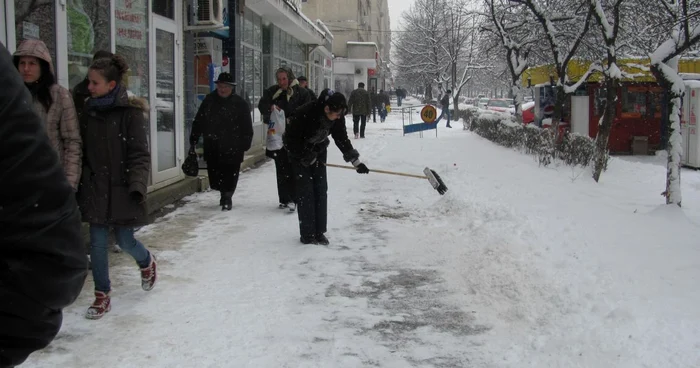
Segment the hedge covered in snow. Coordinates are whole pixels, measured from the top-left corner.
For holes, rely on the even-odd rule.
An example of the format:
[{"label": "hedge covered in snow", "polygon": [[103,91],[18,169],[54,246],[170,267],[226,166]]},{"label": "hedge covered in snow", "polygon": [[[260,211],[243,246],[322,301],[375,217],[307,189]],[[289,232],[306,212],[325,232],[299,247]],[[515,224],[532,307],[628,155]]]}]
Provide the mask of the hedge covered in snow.
[{"label": "hedge covered in snow", "polygon": [[536,156],[540,164],[546,166],[550,164],[556,159],[562,160],[565,164],[573,166],[579,165],[585,167],[592,162],[595,145],[595,141],[589,137],[574,133],[568,133],[556,143],[552,129],[543,129],[531,124],[524,126],[515,122],[510,116],[480,109],[471,109],[464,112],[462,116],[465,128],[475,132],[481,136],[500,145],[518,150]]}]

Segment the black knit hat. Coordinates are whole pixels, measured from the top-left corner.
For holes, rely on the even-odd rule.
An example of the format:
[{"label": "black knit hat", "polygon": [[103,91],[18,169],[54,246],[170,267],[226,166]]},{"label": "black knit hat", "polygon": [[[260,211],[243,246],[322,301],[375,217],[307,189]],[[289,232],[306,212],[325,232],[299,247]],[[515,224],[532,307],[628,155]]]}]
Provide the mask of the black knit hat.
[{"label": "black knit hat", "polygon": [[220,73],[217,79],[216,83],[220,83],[227,84],[232,86],[236,86],[236,82],[235,82],[233,77],[230,73],[226,72],[221,72],[223,73]]},{"label": "black knit hat", "polygon": [[332,89],[324,89],[320,94],[318,98],[318,102],[320,106],[324,107],[328,106],[331,111],[338,112],[344,112],[348,110],[347,101],[345,97],[342,93],[333,91]]},{"label": "black knit hat", "polygon": [[304,76],[301,76],[297,77],[297,80],[300,82],[304,81],[308,81],[306,77]]}]

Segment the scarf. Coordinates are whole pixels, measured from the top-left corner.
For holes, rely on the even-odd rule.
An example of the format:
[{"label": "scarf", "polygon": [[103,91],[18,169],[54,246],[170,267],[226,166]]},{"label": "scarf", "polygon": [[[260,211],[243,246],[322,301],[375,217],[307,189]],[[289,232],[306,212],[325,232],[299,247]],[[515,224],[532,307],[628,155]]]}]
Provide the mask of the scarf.
[{"label": "scarf", "polygon": [[[289,85],[286,91],[287,93],[287,101],[290,101],[294,93],[293,87],[300,84],[299,83],[297,79],[294,79]],[[284,91],[284,90],[280,88],[275,93],[272,98],[273,101],[279,97]]]},{"label": "scarf", "polygon": [[103,96],[95,98],[89,98],[86,103],[86,106],[91,109],[102,110],[110,108],[114,106],[119,95],[121,90],[121,86],[119,85],[107,94]]}]

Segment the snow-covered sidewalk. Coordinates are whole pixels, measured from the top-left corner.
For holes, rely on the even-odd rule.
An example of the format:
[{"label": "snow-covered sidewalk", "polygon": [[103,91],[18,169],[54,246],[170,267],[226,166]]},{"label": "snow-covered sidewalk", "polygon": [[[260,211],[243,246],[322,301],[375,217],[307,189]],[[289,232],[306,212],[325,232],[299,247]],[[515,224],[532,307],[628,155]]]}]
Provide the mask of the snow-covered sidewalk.
[{"label": "snow-covered sidewalk", "polygon": [[[48,348],[31,356],[23,367],[516,367],[700,367],[700,228],[700,173],[683,171],[684,209],[661,207],[665,168],[657,163],[615,157],[599,185],[593,182],[587,169],[558,166],[539,168],[533,158],[495,145],[455,124],[448,130],[441,121],[437,139],[433,134],[402,136],[400,111],[396,109],[385,124],[367,123],[367,139],[353,140],[368,167],[420,174],[426,165],[439,172],[451,190],[441,198],[425,180],[375,174],[359,175],[349,170],[329,169],[329,247],[300,244],[297,216],[277,209],[273,162],[243,173],[235,196],[233,212],[221,213],[216,192],[188,197],[186,205],[139,232],[139,238],[159,255],[160,281],[149,294],[141,290],[137,270],[122,254],[112,257],[113,310],[97,322],[82,318],[92,298],[92,279],[88,279],[80,300],[66,310],[63,329]],[[342,163],[341,153],[331,143],[328,162]]]}]

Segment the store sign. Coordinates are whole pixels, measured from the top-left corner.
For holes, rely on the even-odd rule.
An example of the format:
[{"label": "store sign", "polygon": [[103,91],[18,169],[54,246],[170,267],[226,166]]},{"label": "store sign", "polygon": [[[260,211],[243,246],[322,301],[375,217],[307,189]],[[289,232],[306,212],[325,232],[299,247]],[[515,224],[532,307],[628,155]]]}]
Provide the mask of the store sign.
[{"label": "store sign", "polygon": [[40,27],[37,25],[33,23],[27,22],[23,22],[22,25],[23,34],[22,37],[24,39],[40,39]]},{"label": "store sign", "polygon": [[116,36],[120,39],[119,44],[125,46],[137,48],[145,48],[147,44],[146,40],[147,34],[147,23],[146,19],[147,5],[147,0],[117,0],[115,6]]}]

